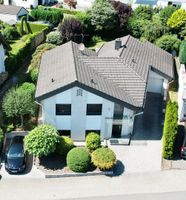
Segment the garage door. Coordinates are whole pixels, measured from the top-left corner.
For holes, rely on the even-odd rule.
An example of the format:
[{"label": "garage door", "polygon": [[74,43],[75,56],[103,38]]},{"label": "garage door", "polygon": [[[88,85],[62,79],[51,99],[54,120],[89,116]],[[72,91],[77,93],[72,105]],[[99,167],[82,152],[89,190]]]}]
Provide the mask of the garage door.
[{"label": "garage door", "polygon": [[147,89],[148,92],[150,92],[162,94],[163,84],[163,79],[151,77],[149,77]]}]

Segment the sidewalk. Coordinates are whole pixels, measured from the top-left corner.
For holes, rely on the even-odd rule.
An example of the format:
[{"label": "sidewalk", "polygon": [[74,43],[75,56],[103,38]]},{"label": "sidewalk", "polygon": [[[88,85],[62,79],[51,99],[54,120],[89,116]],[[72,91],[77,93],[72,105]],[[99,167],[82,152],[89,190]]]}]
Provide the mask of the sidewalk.
[{"label": "sidewalk", "polygon": [[56,199],[66,199],[86,197],[104,196],[115,195],[132,194],[155,193],[169,192],[182,191],[186,191],[186,181],[185,170],[171,170],[167,171],[163,171],[147,173],[126,174],[125,176],[111,177],[102,176],[96,177],[80,177],[72,178],[50,179],[5,179],[0,181],[0,199],[13,200],[20,200],[24,199],[31,200],[35,199],[36,200],[45,199],[49,200]]}]

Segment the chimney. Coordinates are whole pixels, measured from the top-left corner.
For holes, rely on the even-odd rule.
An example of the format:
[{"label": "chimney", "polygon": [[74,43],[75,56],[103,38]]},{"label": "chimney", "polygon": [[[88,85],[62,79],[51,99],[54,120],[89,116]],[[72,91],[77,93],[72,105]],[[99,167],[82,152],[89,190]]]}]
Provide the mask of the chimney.
[{"label": "chimney", "polygon": [[120,38],[119,38],[115,40],[115,50],[119,50],[121,48],[122,44],[122,42]]}]

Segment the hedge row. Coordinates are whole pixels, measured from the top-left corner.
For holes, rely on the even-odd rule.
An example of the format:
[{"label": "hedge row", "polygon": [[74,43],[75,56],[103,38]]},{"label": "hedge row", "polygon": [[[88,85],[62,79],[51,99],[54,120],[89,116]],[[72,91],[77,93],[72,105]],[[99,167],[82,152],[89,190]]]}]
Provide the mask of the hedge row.
[{"label": "hedge row", "polygon": [[36,20],[41,20],[46,21],[50,23],[55,26],[56,26],[62,21],[63,17],[63,13],[61,9],[51,8],[49,8],[40,6],[36,9],[31,10],[31,16]]},{"label": "hedge row", "polygon": [[179,58],[181,64],[186,64],[186,41],[183,41],[181,45],[180,44]]},{"label": "hedge row", "polygon": [[[32,42],[37,35],[41,33],[42,32],[35,32],[35,33],[23,36],[22,39],[24,42],[23,46],[17,46],[16,49],[14,48],[10,51],[8,56],[6,57],[5,61],[6,71],[8,71],[9,75],[11,75],[15,72],[17,71],[29,54],[30,54],[34,47],[32,44]],[[45,31],[46,29],[42,30]],[[20,42],[19,44],[21,44]]]},{"label": "hedge row", "polygon": [[164,128],[163,135],[163,158],[168,159],[172,159],[173,157],[174,146],[175,140],[177,134],[178,126],[177,119],[178,121],[178,113],[177,115],[178,110],[178,106],[176,102],[172,102],[170,100],[167,104],[165,118]]}]

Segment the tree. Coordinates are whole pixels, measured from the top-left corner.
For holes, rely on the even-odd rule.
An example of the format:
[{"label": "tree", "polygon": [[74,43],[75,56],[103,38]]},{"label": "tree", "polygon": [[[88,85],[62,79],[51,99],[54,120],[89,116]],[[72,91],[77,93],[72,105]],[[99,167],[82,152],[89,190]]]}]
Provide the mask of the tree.
[{"label": "tree", "polygon": [[175,11],[168,20],[167,23],[167,25],[174,29],[179,29],[184,26],[185,26],[186,22],[186,11],[183,9],[179,9]]},{"label": "tree", "polygon": [[132,12],[132,8],[130,6],[119,1],[112,1],[114,0],[110,1],[111,5],[112,5],[116,12],[118,17],[119,25],[121,28],[125,27],[128,21],[129,17],[130,15],[131,17]]},{"label": "tree", "polygon": [[181,64],[186,64],[186,40],[184,40],[180,46],[179,57],[179,59]]},{"label": "tree", "polygon": [[40,125],[29,132],[29,134],[25,136],[24,142],[25,146],[25,150],[28,151],[29,154],[40,157],[49,155],[51,153],[55,151],[57,143],[59,142],[58,137],[57,131],[53,126],[45,124],[41,125]]},{"label": "tree", "polygon": [[154,12],[152,7],[148,6],[141,5],[137,7],[133,12],[133,16],[137,17],[138,19],[151,20],[152,17]]},{"label": "tree", "polygon": [[70,9],[73,8],[75,9],[77,4],[77,1],[75,0],[64,0],[64,4],[65,2],[69,7]]},{"label": "tree", "polygon": [[145,20],[136,18],[136,17],[133,16],[129,18],[128,25],[128,29],[131,34],[132,35],[137,38],[140,38],[144,32],[144,30],[147,24],[149,24],[149,20]]},{"label": "tree", "polygon": [[2,107],[7,117],[20,117],[21,125],[21,127],[23,127],[24,119],[24,115],[30,114],[28,115],[30,115],[34,114],[35,110],[35,105],[32,94],[28,91],[24,90],[20,88],[12,88],[6,93],[3,99]]},{"label": "tree", "polygon": [[63,38],[67,41],[73,40],[74,42],[78,42],[80,38],[81,39],[82,39],[83,33],[82,25],[80,21],[77,19],[73,17],[68,17],[63,20],[62,24],[60,24],[59,29],[60,33],[61,31],[62,38]]},{"label": "tree", "polygon": [[177,7],[170,5],[160,10],[159,15],[161,20],[164,25],[166,25],[168,20],[171,16],[177,9]]},{"label": "tree", "polygon": [[173,49],[174,50],[177,52],[178,52],[181,41],[177,38],[177,35],[163,35],[163,36],[156,40],[156,45],[161,48],[171,53],[172,53]]},{"label": "tree", "polygon": [[93,4],[91,11],[91,22],[94,27],[95,25],[95,29],[98,31],[105,31],[114,29],[114,28],[116,25],[116,12],[112,6],[109,2],[108,0],[96,0]]}]

